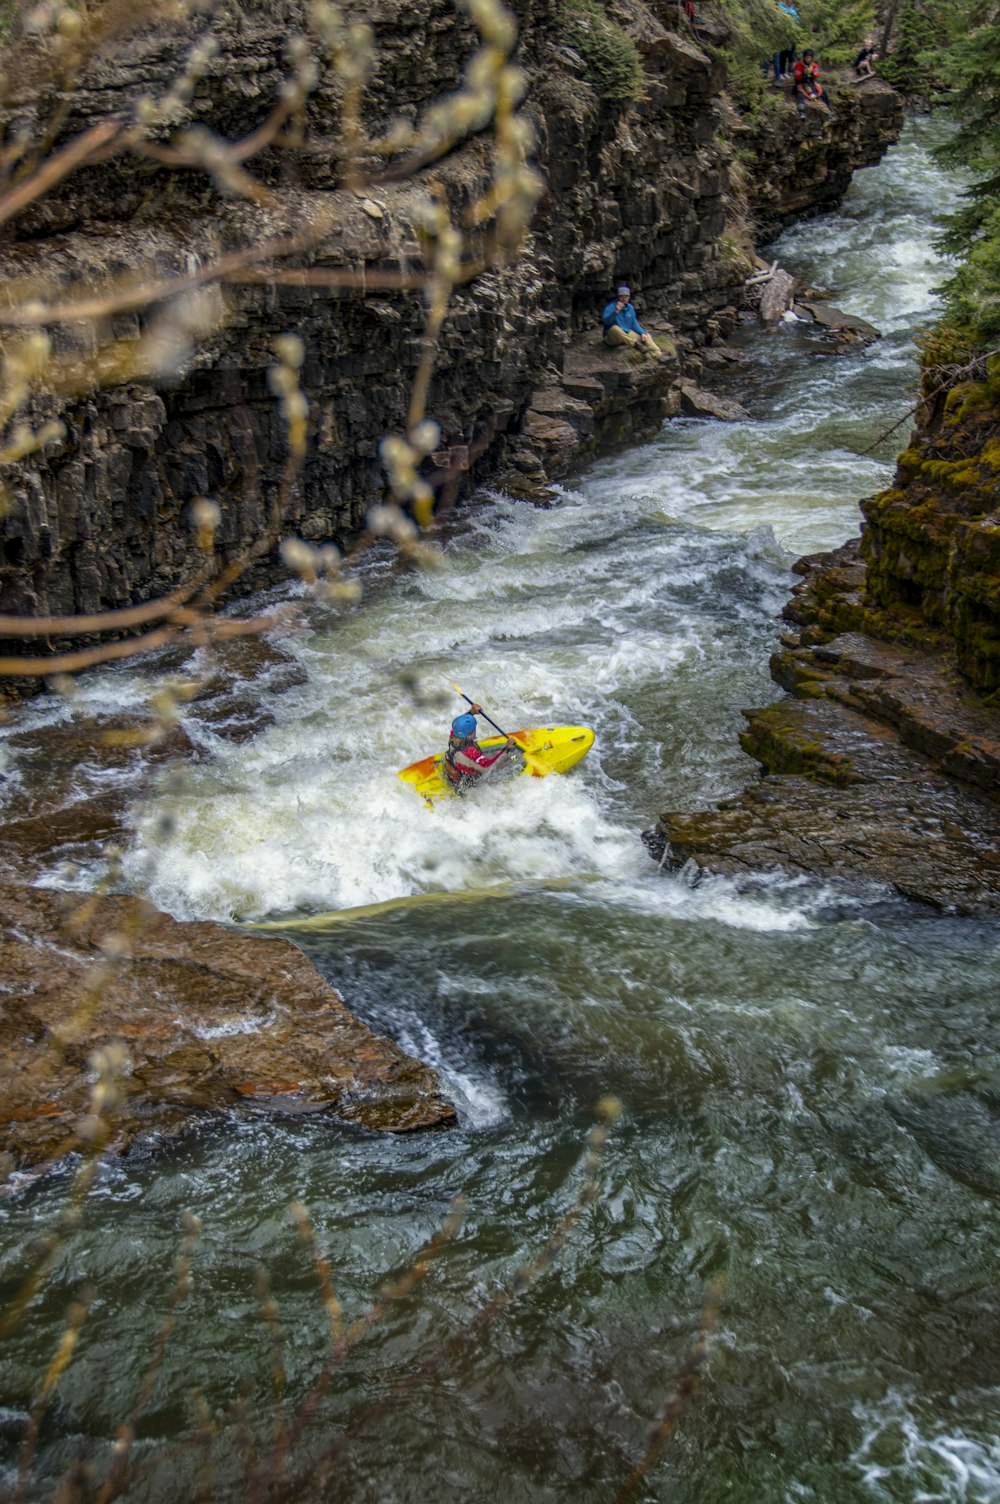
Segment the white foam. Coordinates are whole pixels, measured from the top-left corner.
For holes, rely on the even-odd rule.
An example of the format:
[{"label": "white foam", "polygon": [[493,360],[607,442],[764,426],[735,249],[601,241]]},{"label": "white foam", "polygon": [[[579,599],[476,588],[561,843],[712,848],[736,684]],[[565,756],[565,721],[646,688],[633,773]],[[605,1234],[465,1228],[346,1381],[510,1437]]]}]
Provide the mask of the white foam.
[{"label": "white foam", "polygon": [[588,904],[601,903],[608,909],[623,904],[631,915],[638,913],[698,924],[714,922],[730,928],[765,933],[788,933],[813,928],[816,922],[809,912],[815,901],[815,890],[806,892],[793,881],[776,877],[750,891],[743,889],[732,879],[719,875],[703,876],[692,882],[693,873],[663,874],[654,869],[640,881],[633,881],[626,887],[603,882],[588,887],[583,897]]},{"label": "white foam", "polygon": [[[917,1402],[912,1396],[891,1390],[880,1404],[868,1407],[856,1406],[854,1412],[863,1429],[862,1441],[851,1458],[869,1495],[876,1500],[894,1501],[904,1497],[916,1504],[993,1504],[1000,1499],[1000,1439],[985,1420],[978,1436],[958,1425],[946,1427],[940,1422],[921,1419]],[[997,1410],[996,1391],[981,1397],[987,1402],[982,1414]],[[974,1410],[974,1402],[962,1408]]]},{"label": "white foam", "polygon": [[[426,891],[458,891],[506,879],[545,879],[576,870],[620,871],[645,860],[634,834],[603,817],[584,780],[524,778],[476,791],[475,797],[443,800],[430,810],[394,774],[400,755],[397,724],[387,704],[381,729],[374,725],[375,709],[366,721],[365,738],[338,738],[334,727],[323,726],[312,747],[301,723],[272,729],[222,763],[196,770],[189,783],[146,803],[137,816],[137,841],[125,860],[126,876],[167,910],[186,917],[249,918],[269,913],[354,907]],[[290,737],[298,747],[297,757],[288,756]]]},{"label": "white foam", "polygon": [[397,1016],[395,1037],[401,1048],[432,1067],[442,1079],[445,1093],[455,1106],[461,1120],[476,1131],[493,1126],[509,1118],[509,1109],[502,1093],[494,1080],[485,1075],[461,1068],[442,1050],[439,1040],[427,1026],[420,1021],[400,1022]]},{"label": "white foam", "polygon": [[[638,838],[639,820],[605,809],[607,791],[624,786],[601,766],[604,747],[619,759],[642,740],[652,777],[661,764],[660,748],[630,702],[675,676],[711,684],[717,625],[672,600],[698,597],[727,570],[732,612],[760,619],[760,591],[780,594],[780,553],[767,527],[742,540],[705,541],[650,517],[649,497],[628,504],[609,539],[600,505],[568,495],[565,506],[541,513],[523,504],[501,503],[474,539],[453,547],[446,568],[405,581],[346,618],[316,610],[309,630],[288,642],[309,678],[268,703],[277,721],[244,744],[229,747],[190,731],[204,755],[165,781],[134,813],[135,839],[123,863],[127,880],[173,914],[227,919],[361,906],[428,891],[459,891],[507,879],[544,880],[584,871],[614,878],[649,870]],[[463,707],[448,683],[452,678],[489,706],[490,716],[507,731],[538,724],[583,723],[597,729],[598,743],[584,764],[568,776],[497,784],[463,800],[445,799],[428,811],[394,770],[443,747],[449,718]],[[398,661],[418,674],[424,698],[415,704],[399,689]]]},{"label": "white foam", "polygon": [[[177,915],[228,918],[355,907],[426,892],[461,891],[509,879],[546,880],[581,872],[640,889],[639,901],[744,928],[791,929],[812,921],[784,896],[749,894],[732,885],[662,883],[653,899],[638,833],[675,789],[684,802],[722,797],[739,786],[748,767],[736,743],[733,706],[773,697],[766,676],[767,639],[787,592],[788,553],[837,544],[856,524],[859,488],[875,489],[889,472],[879,460],[858,461],[852,432],[827,418],[829,390],[853,373],[877,384],[884,378],[856,360],[813,362],[765,423],[674,423],[657,442],[600,465],[547,511],[502,498],[469,515],[469,531],[454,535],[443,568],[387,580],[381,555],[366,565],[373,594],[354,612],[308,606],[306,631],[282,642],[301,661],[308,681],[267,701],[277,721],[240,746],[226,745],[200,724],[197,704],[184,713],[200,755],[137,809],[125,870],[128,882]],[[443,746],[450,717],[463,707],[447,680],[481,701],[504,729],[559,722],[593,725],[598,742],[585,763],[566,778],[522,779],[427,809],[394,770]],[[90,707],[135,707],[149,690],[148,675],[131,670],[84,681]],[[772,345],[778,359],[804,363],[791,325]],[[401,689],[397,664],[419,679],[416,702]],[[827,226],[809,232],[834,255]],[[674,703],[683,706],[685,726],[669,725]]]}]

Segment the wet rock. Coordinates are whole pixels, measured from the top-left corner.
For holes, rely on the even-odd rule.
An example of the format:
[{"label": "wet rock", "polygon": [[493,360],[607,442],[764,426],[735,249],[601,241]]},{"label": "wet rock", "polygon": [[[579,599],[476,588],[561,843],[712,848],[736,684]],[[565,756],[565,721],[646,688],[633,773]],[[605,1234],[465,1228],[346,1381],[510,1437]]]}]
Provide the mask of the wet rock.
[{"label": "wet rock", "polygon": [[[8,872],[32,880],[43,865],[58,861],[76,861],[125,835],[125,815],[129,796],[144,773],[191,752],[191,742],[181,725],[161,725],[153,716],[93,714],[68,710],[65,721],[12,732],[8,741],[15,748],[23,782],[18,784],[17,797],[9,801],[0,828],[0,857]],[[112,768],[122,774],[110,789],[106,775]]]},{"label": "wet rock", "polygon": [[741,421],[749,418],[749,412],[738,402],[704,390],[688,382],[682,382],[679,387],[681,413],[690,416],[710,417],[723,421]]},{"label": "wet rock", "polygon": [[[660,360],[635,351],[608,346],[600,336],[581,339],[567,348],[559,381],[534,391],[522,424],[522,435],[529,444],[511,454],[513,465],[526,476],[531,489],[545,489],[547,480],[566,477],[585,455],[605,452],[649,433],[668,415],[675,415],[678,409],[672,389],[681,368],[681,361],[670,328],[660,323],[654,326],[662,353]],[[511,478],[508,473],[502,484],[509,489]]]},{"label": "wet rock", "polygon": [[812,301],[807,299],[798,299],[793,304],[793,310],[798,316],[812,321],[847,343],[869,344],[881,338],[880,331],[862,319],[838,309],[827,302]]},{"label": "wet rock", "polygon": [[721,345],[703,351],[701,358],[704,364],[712,369],[723,370],[736,366],[744,366],[750,363],[751,357],[747,352],[728,346]]},{"label": "wet rock", "polygon": [[806,873],[852,882],[889,884],[903,895],[953,911],[1000,914],[1000,713],[964,682],[948,641],[879,640],[852,628],[865,620],[864,567],[857,539],[841,549],[798,562],[801,581],[784,613],[793,626],[771,661],[772,676],[792,697],[749,713],[741,744],[765,771],[761,781],[711,812],[662,814],[648,840],[657,859],[677,868],[690,861],[702,869],[732,874],[779,870]]},{"label": "wet rock", "polygon": [[542,423],[547,419],[566,423],[573,429],[579,440],[587,441],[594,433],[594,415],[592,406],[587,402],[561,388],[557,387],[534,392],[531,405],[525,417],[524,426],[526,433],[532,435],[532,424]]},{"label": "wet rock", "polygon": [[121,791],[95,792],[59,807],[54,806],[43,813],[9,819],[0,826],[0,856],[8,878],[29,881],[43,868],[63,863],[75,867],[90,859],[104,857],[110,846],[124,845],[130,832],[126,820],[125,796]]},{"label": "wet rock", "polygon": [[522,430],[526,439],[531,443],[535,455],[540,456],[545,474],[557,477],[568,473],[581,447],[578,429],[568,422],[529,410],[525,417]]},{"label": "wet rock", "polygon": [[249,936],[214,923],[179,923],[138,900],[124,897],[94,898],[8,885],[0,889],[0,1053],[5,1082],[0,1098],[0,1148],[19,1169],[49,1164],[78,1143],[79,1126],[91,1111],[96,1051],[121,1044],[129,1062],[118,1084],[122,1100],[107,1116],[108,1146],[120,1152],[136,1139],[182,1131],[209,1112],[254,1110],[323,1112],[360,1127],[396,1133],[450,1125],[456,1117],[435,1073],[362,1025],[295,946],[285,940]]},{"label": "wet rock", "polygon": [[[1000,810],[976,794],[960,790],[929,768],[917,755],[903,753],[887,736],[878,770],[866,759],[864,777],[851,787],[833,785],[814,776],[769,774],[737,798],[708,813],[661,815],[655,829],[666,847],[667,865],[677,868],[692,860],[699,869],[733,875],[778,871],[801,873],[858,884],[885,883],[905,896],[955,912],[1000,914]],[[859,723],[843,742],[837,733],[845,726],[842,718],[820,727],[814,708],[792,702],[784,730],[788,737],[797,721],[799,742],[790,761],[811,764],[815,773],[838,758],[859,766],[857,738],[867,735],[873,748],[881,735],[876,725]]]},{"label": "wet rock", "polygon": [[772,674],[778,684],[792,692],[818,693],[848,708],[871,716],[893,729],[903,744],[931,759],[940,770],[992,795],[1000,791],[1000,718],[963,684],[946,654],[877,642],[859,633],[845,633],[816,645],[803,644],[792,652],[777,653],[772,661]]},{"label": "wet rock", "polygon": [[[207,664],[180,651],[161,654],[154,662],[160,682],[182,681],[185,691],[175,706],[181,720],[157,714],[152,704],[144,714],[131,708],[121,713],[92,712],[82,703],[52,695],[55,721],[9,732],[6,743],[15,749],[23,776],[16,798],[7,802],[4,821],[0,825],[0,856],[10,871],[31,880],[56,861],[75,863],[100,859],[107,845],[128,838],[127,811],[145,780],[168,764],[191,756],[194,746],[184,718],[210,728],[213,736],[233,742],[247,741],[273,720],[268,704],[274,696],[304,681],[305,669],[277,644],[252,633],[218,644]],[[109,783],[111,770],[120,775]]]}]

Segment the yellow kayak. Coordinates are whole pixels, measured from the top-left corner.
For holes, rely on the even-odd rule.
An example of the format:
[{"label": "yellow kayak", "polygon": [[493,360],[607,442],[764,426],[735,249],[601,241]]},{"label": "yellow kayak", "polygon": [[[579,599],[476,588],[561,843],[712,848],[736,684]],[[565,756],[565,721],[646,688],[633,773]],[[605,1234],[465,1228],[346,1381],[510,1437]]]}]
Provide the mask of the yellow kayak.
[{"label": "yellow kayak", "polygon": [[[551,726],[530,728],[512,733],[512,738],[524,752],[524,761],[517,773],[539,777],[568,771],[587,754],[594,742],[594,732],[589,728],[577,726]],[[455,792],[443,771],[444,753],[426,757],[399,771],[398,775],[404,782],[411,783],[428,804],[441,795]],[[495,749],[504,745],[504,736],[476,739],[482,749]]]}]

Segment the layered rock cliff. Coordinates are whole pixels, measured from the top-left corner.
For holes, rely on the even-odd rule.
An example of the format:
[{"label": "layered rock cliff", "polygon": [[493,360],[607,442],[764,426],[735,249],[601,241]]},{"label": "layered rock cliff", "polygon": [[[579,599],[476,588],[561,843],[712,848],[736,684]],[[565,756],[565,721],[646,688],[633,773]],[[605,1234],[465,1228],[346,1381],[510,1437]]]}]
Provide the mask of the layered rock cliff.
[{"label": "layered rock cliff", "polygon": [[867,596],[870,620],[878,627],[880,611],[903,628],[953,647],[957,668],[970,685],[995,703],[1000,685],[1000,356],[984,357],[962,367],[926,364],[919,426],[899,460],[894,486],[862,504],[868,526],[865,545]]},{"label": "layered rock cliff", "polygon": [[[299,137],[253,161],[266,201],[227,199],[205,175],[126,155],[79,171],[11,219],[0,267],[9,287],[28,278],[56,298],[74,284],[92,288],[132,270],[137,279],[195,272],[215,255],[299,232],[323,214],[329,221],[309,259],[312,265],[353,269],[360,286],[343,288],[230,283],[215,288],[209,316],[221,323],[167,379],[91,387],[73,399],[38,399],[32,417],[65,419],[65,438],[5,472],[11,502],[0,524],[0,610],[31,614],[93,612],[145,600],[177,585],[201,565],[189,518],[193,501],[207,496],[220,506],[219,561],[235,558],[273,525],[311,540],[350,540],[384,487],[378,440],[404,428],[425,312],[422,296],[370,284],[421,262],[412,220],[414,192],[433,178],[456,204],[472,202],[490,182],[489,152],[478,138],[413,183],[388,183],[371,199],[339,188],[330,159],[339,93],[326,74],[310,98]],[[733,216],[758,215],[764,233],[785,218],[835,202],[856,167],[875,160],[900,127],[900,102],[884,85],[839,91],[835,117],[798,120],[789,100],[777,99],[765,118],[749,127],[725,101],[718,28],[693,30],[672,0],[623,0],[614,13],[640,49],[644,96],[631,104],[605,100],[588,64],[565,40],[558,0],[520,0],[518,58],[530,78],[529,107],[547,187],[521,254],[457,292],[442,331],[428,406],[443,428],[437,469],[467,484],[490,479],[529,486],[569,470],[584,452],[645,433],[680,406],[680,379],[700,372],[700,350],[722,340],[736,318],[746,266]],[[218,45],[179,121],[237,139],[259,125],[281,85],[290,33],[305,25],[305,5],[246,0],[219,10],[208,27]],[[205,21],[197,20],[136,31],[100,52],[66,97],[37,94],[25,42],[22,93],[6,106],[8,135],[58,114],[58,144],[102,121],[130,115],[140,95],[165,89]],[[454,89],[476,37],[447,0],[416,7],[382,0],[363,12],[377,30],[378,64],[366,97],[367,125],[378,129]],[[287,454],[286,430],[267,384],[274,337],[292,329],[306,342],[301,384],[310,405],[309,451],[283,520],[274,516]],[[601,361],[598,312],[616,281],[627,276],[668,357],[659,369],[636,372],[622,357]],[[120,340],[152,324],[162,307],[115,316],[111,332]],[[735,193],[732,161],[739,147],[759,164],[748,186]]]}]

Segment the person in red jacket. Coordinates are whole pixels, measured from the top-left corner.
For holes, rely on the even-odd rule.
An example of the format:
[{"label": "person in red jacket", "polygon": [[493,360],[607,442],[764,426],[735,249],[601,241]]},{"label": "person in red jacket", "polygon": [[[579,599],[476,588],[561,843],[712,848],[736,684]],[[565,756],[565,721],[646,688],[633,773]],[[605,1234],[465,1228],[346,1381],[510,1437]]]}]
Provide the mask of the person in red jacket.
[{"label": "person in red jacket", "polygon": [[516,744],[509,736],[504,746],[497,751],[486,752],[476,742],[476,715],[482,713],[481,705],[473,704],[470,712],[458,716],[453,722],[444,761],[444,772],[451,786],[460,792],[474,785],[490,771],[508,761]]},{"label": "person in red jacket", "polygon": [[795,99],[800,116],[804,114],[806,102],[813,101],[819,102],[832,113],[827,93],[819,81],[819,67],[811,50],[806,50],[800,60],[795,63],[793,71]]}]

